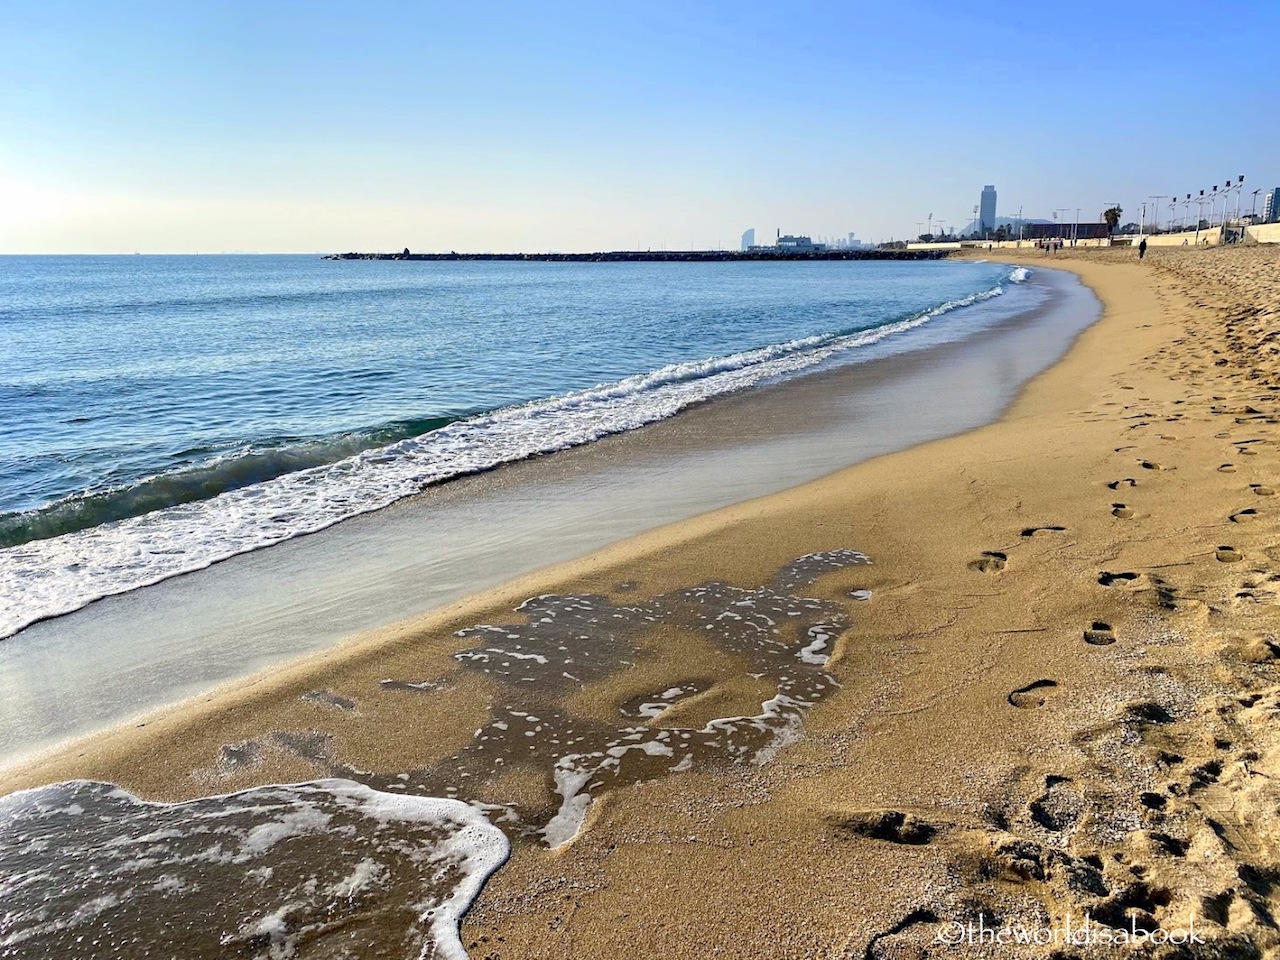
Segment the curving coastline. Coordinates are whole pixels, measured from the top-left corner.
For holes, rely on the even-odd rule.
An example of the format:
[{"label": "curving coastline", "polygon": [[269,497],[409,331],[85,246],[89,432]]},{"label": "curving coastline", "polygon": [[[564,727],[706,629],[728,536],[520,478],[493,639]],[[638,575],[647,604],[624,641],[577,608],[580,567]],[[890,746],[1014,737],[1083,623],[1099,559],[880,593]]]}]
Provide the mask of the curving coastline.
[{"label": "curving coastline", "polygon": [[[512,861],[491,880],[462,930],[471,956],[605,956],[635,944],[658,956],[715,956],[929,950],[941,926],[986,915],[1048,927],[1088,913],[1107,928],[1175,931],[1191,923],[1220,951],[1254,956],[1276,948],[1275,824],[1280,744],[1269,720],[1280,707],[1272,510],[1277,413],[1274,339],[1277,263],[1266,251],[1156,251],[1142,266],[1111,250],[1054,261],[1080,273],[1104,301],[1107,314],[994,425],[849,468],[822,480],[635,538],[582,560],[536,574],[417,622],[96,740],[5,777],[7,789],[81,776],[115,780],[144,796],[169,799],[345,770],[429,769],[458,754],[487,723],[507,681],[464,666],[482,628],[514,643],[546,613],[510,609],[534,596],[605,597],[614,607],[640,610],[654,599],[716,581],[746,592],[774,582],[846,616],[819,649],[810,628],[769,640],[788,656],[824,654],[840,690],[807,711],[802,731],[754,764],[709,763],[604,791],[588,809],[582,833],[554,851],[516,829]],[[740,650],[717,648],[686,621],[658,614],[617,669],[576,690],[546,694],[580,728],[616,721],[620,710],[673,700],[636,727],[684,731],[753,713],[772,695]],[[477,797],[554,813],[569,796],[567,783],[522,762],[479,783]],[[873,562],[813,570],[808,584],[776,579],[799,558],[853,548]],[[513,653],[546,658],[546,650],[524,646]]]}]

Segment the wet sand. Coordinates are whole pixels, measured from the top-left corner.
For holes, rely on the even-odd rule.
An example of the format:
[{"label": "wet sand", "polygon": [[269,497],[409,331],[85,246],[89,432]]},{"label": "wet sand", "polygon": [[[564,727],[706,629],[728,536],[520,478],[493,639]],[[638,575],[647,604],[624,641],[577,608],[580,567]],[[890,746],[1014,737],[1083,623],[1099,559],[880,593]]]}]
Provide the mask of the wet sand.
[{"label": "wet sand", "polygon": [[[993,425],[860,464],[811,483],[642,535],[269,675],[4,775],[5,789],[77,777],[112,780],[150,799],[180,799],[249,786],[338,774],[392,789],[427,789],[489,802],[514,841],[512,860],[492,878],[462,928],[471,957],[903,956],[985,951],[937,943],[944,922],[1062,924],[1068,916],[1141,931],[1195,927],[1221,955],[1274,955],[1277,937],[1280,665],[1280,539],[1275,510],[1280,381],[1280,262],[1274,249],[1153,250],[1141,265],[1128,250],[1083,251],[1051,262],[1079,273],[1101,298],[1107,313]],[[1047,957],[1053,945],[997,951]]]}]

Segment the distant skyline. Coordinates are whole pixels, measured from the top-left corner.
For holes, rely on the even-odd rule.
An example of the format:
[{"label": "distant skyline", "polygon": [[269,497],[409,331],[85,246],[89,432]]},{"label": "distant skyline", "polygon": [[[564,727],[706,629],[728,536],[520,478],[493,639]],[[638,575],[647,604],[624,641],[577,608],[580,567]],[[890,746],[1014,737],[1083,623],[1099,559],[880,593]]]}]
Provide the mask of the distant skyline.
[{"label": "distant skyline", "polygon": [[172,3],[9,0],[0,20],[0,253],[414,250],[518,251],[736,247],[743,229],[876,240],[910,237],[931,212],[935,230],[967,225],[983,184],[997,184],[1000,216],[1051,217],[1056,208],[1091,219],[1117,200],[1129,222],[1150,195],[1195,192],[1244,173],[1242,209],[1280,183],[1280,81],[1263,39],[1280,35],[1280,5],[1259,1],[1210,7],[1186,1],[1033,5],[995,0],[976,6],[940,2],[828,5],[793,3],[502,4]]}]

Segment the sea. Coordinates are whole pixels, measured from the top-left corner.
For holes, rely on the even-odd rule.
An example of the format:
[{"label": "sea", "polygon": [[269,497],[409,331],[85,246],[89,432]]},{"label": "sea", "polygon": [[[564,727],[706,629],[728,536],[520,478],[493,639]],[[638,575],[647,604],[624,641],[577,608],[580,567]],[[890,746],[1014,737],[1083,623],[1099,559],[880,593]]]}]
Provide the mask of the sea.
[{"label": "sea", "polygon": [[619,263],[332,261],[313,256],[132,256],[0,257],[0,639],[45,619],[374,511],[440,483],[637,428],[721,396],[847,361],[888,339],[906,350],[927,330],[958,322],[960,308],[1011,294],[1028,272],[992,263],[868,261],[836,262]]},{"label": "sea", "polygon": [[[19,652],[29,625],[388,507],[436,485],[640,428],[718,398],[853,363],[989,333],[1051,295],[1022,268],[979,262],[614,263],[335,261],[305,256],[0,257],[0,639]],[[453,655],[459,670],[481,673],[496,691],[488,720],[457,754],[417,770],[368,772],[350,765],[323,731],[282,731],[224,747],[207,774],[209,795],[174,804],[148,802],[113,784],[73,780],[0,796],[0,957],[465,957],[460,920],[517,842],[560,848],[578,837],[597,794],[709,764],[764,763],[798,735],[806,711],[839,688],[827,665],[832,643],[850,624],[847,605],[811,598],[818,578],[873,562],[854,549],[799,556],[754,589],[713,581],[649,599],[531,596],[510,623],[478,623],[456,634],[471,645]],[[659,623],[702,635],[768,690],[755,715],[718,717],[699,729],[665,722],[667,711],[707,689],[700,677],[619,704],[614,723],[572,716],[563,698],[643,657],[645,635]],[[321,779],[218,792],[271,754],[304,761]],[[550,806],[485,794],[494,770],[527,770],[549,783]],[[35,686],[59,684],[38,667],[30,679],[4,682],[29,722],[46,719]],[[439,691],[422,677],[388,676],[375,695],[402,698],[404,710]],[[356,709],[342,695],[313,691],[319,708]],[[74,696],[102,696],[93,677]]]}]

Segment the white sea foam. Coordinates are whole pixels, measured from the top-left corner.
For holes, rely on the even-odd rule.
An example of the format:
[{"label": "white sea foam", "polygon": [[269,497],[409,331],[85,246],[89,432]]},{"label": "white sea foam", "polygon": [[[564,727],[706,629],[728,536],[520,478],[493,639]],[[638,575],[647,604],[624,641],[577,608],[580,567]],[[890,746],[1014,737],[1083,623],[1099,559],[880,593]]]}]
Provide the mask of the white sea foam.
[{"label": "white sea foam", "polygon": [[[366,938],[370,955],[415,955],[467,960],[457,925],[487,879],[509,855],[507,837],[478,810],[457,800],[387,794],[351,781],[328,780],[274,786],[176,804],[149,804],[109,785],[76,780],[0,797],[0,860],[11,868],[0,886],[5,896],[5,923],[0,926],[0,954],[9,955],[128,957],[158,955],[198,958],[237,955],[288,957],[344,925]],[[72,813],[64,801],[72,798],[89,810],[89,816]],[[41,847],[31,841],[55,837],[57,843]]]},{"label": "white sea foam", "polygon": [[[801,373],[840,355],[914,329],[947,312],[999,296],[1004,289],[999,285],[980,293],[949,302],[912,317],[853,334],[815,336],[727,356],[674,365],[579,392],[507,408],[451,424],[424,435],[360,453],[328,465],[301,470],[216,496],[48,539],[32,541],[0,551],[0,639],[34,622],[74,611],[99,598],[140,588],[242,554],[322,529],[359,514],[375,511],[434,484],[540,454],[563,450],[669,417],[710,398]],[[1030,274],[1019,266],[1007,279],[1021,284]]]}]

